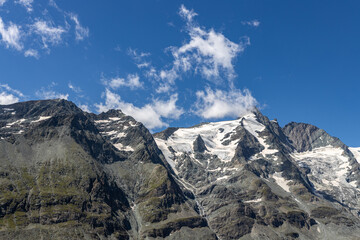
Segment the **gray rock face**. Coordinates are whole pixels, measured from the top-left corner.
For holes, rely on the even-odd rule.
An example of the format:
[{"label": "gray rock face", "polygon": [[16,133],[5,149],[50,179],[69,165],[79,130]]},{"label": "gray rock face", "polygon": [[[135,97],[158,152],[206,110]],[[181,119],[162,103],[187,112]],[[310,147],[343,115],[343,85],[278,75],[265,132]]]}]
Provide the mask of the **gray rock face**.
[{"label": "gray rock face", "polygon": [[284,127],[283,130],[285,134],[290,140],[298,152],[302,152],[311,150],[315,148],[328,146],[329,145],[336,147],[346,148],[346,147],[338,138],[332,137],[323,130],[309,124],[291,122]]},{"label": "gray rock face", "polygon": [[205,143],[199,134],[193,143],[193,150],[196,152],[202,153],[207,150],[206,145],[205,147]]},{"label": "gray rock face", "polygon": [[206,239],[216,239],[216,235],[210,230],[205,219],[200,216],[193,207],[194,203],[188,199],[172,177],[170,168],[148,130],[140,123],[118,111],[114,110],[97,115],[84,113],[72,103],[62,100],[37,101],[0,106],[0,150],[0,239],[38,239],[42,238],[65,239],[140,239],[170,238],[174,239],[193,234],[202,236]]}]

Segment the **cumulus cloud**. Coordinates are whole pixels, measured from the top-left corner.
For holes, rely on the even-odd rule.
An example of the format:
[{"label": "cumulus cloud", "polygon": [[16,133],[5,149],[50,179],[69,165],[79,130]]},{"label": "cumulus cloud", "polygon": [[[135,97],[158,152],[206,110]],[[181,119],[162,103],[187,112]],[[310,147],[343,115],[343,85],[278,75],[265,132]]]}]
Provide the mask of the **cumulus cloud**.
[{"label": "cumulus cloud", "polygon": [[186,21],[187,27],[187,31],[190,37],[190,40],[182,46],[178,48],[172,47],[172,53],[175,59],[174,66],[178,69],[186,71],[190,69],[194,65],[195,71],[202,74],[204,78],[210,80],[219,79],[221,72],[224,73],[226,78],[231,79],[235,77],[233,62],[237,55],[241,52],[243,52],[248,42],[243,42],[237,43],[233,42],[227,38],[221,33],[217,32],[213,29],[207,30],[204,28],[197,25],[193,20],[194,16],[198,15],[192,10],[188,10],[183,4],[179,11],[180,16]]},{"label": "cumulus cloud", "polygon": [[71,13],[70,16],[70,18],[74,21],[75,25],[75,36],[76,40],[80,41],[89,36],[89,29],[87,27],[83,27],[80,23],[76,14]]},{"label": "cumulus cloud", "polygon": [[[234,82],[236,78],[234,63],[237,56],[244,51],[247,46],[251,44],[249,37],[241,37],[239,42],[234,42],[227,38],[224,34],[213,29],[207,29],[198,25],[195,19],[198,13],[188,9],[183,5],[179,8],[179,14],[184,20],[186,24],[185,29],[189,37],[181,46],[175,47],[169,47],[165,51],[170,54],[171,59],[169,63],[159,67],[154,65],[149,61],[150,53],[129,49],[128,53],[134,61],[147,80],[151,82],[155,88],[153,92],[154,96],[159,96],[164,95],[169,97],[165,100],[153,97],[152,101],[140,107],[125,101],[114,91],[121,87],[128,87],[141,85],[136,83],[140,83],[139,78],[131,84],[128,78],[115,78],[108,80],[103,80],[107,90],[103,93],[104,103],[94,104],[99,112],[111,109],[121,109],[124,113],[132,116],[150,129],[159,128],[168,126],[166,119],[177,119],[183,115],[184,111],[181,107],[177,106],[178,94],[173,94],[177,88],[177,81],[185,76],[190,76],[196,79],[207,82],[208,86],[216,86],[213,88],[207,87],[196,92],[196,99],[190,111],[191,113],[199,116],[205,119],[217,119],[227,117],[238,117],[252,109],[256,106],[257,102],[248,89],[240,90],[236,88]],[[218,86],[222,83],[221,90]]]},{"label": "cumulus cloud", "polygon": [[32,12],[33,11],[33,7],[32,6],[33,0],[17,0],[19,1],[15,1],[15,3],[19,4],[26,8],[26,9],[28,12]]},{"label": "cumulus cloud", "polygon": [[254,27],[259,27],[260,25],[260,21],[256,20],[251,20],[253,21],[243,21],[242,24],[245,25],[251,26]]},{"label": "cumulus cloud", "polygon": [[7,0],[0,0],[0,6],[3,6],[6,1]]},{"label": "cumulus cloud", "polygon": [[108,89],[107,88],[103,96],[105,99],[105,103],[95,104],[95,106],[99,112],[103,112],[112,109],[121,109],[124,113],[133,117],[138,121],[142,122],[145,126],[151,129],[163,127],[167,127],[169,125],[163,121],[162,117],[176,119],[180,117],[183,112],[183,109],[177,107],[176,104],[178,98],[176,94],[172,95],[168,101],[164,101],[157,99],[153,100],[152,104],[147,104],[142,107],[138,107],[130,103],[123,101],[119,95],[115,93]]},{"label": "cumulus cloud", "polygon": [[37,50],[31,49],[29,49],[25,51],[24,56],[27,57],[33,57],[37,59],[39,58],[39,54]]},{"label": "cumulus cloud", "polygon": [[32,26],[32,30],[41,37],[43,44],[44,48],[48,48],[48,44],[55,45],[59,44],[62,40],[62,34],[66,32],[64,28],[60,26],[56,27],[54,27],[52,23],[41,20],[37,20]]},{"label": "cumulus cloud", "polygon": [[4,92],[0,92],[0,105],[7,105],[15,103],[19,101],[19,98],[15,96],[12,94]]},{"label": "cumulus cloud", "polygon": [[1,17],[0,18],[0,28],[1,42],[3,42],[7,48],[11,47],[17,49],[15,50],[21,51],[23,48],[23,46],[21,42],[21,29],[18,25],[11,23],[6,26]]},{"label": "cumulus cloud", "polygon": [[13,89],[7,84],[0,84],[0,105],[6,105],[18,102],[20,99],[21,98],[25,96],[19,91],[15,89]]},{"label": "cumulus cloud", "polygon": [[228,91],[218,90],[220,89],[213,90],[209,88],[206,88],[205,91],[198,91],[196,94],[197,100],[194,111],[197,115],[202,117],[206,119],[217,119],[227,117],[238,117],[251,110],[256,106],[257,102],[255,98],[251,95],[250,91],[246,89],[242,91],[237,89],[232,89]]},{"label": "cumulus cloud", "polygon": [[121,87],[128,87],[133,90],[138,88],[142,88],[144,83],[140,82],[140,76],[139,78],[138,74],[128,74],[126,79],[118,77],[110,79],[111,80],[103,80],[105,85],[109,86],[112,89],[117,89]]},{"label": "cumulus cloud", "polygon": [[201,75],[204,79],[217,84],[222,83],[225,78],[232,88],[236,74],[234,68],[234,60],[239,54],[245,50],[246,46],[250,45],[249,37],[244,37],[237,43],[234,42],[227,38],[220,32],[218,32],[213,29],[207,29],[198,25],[194,18],[198,14],[182,5],[179,10],[179,14],[186,23],[185,29],[190,38],[182,46],[176,47],[173,46],[166,49],[171,53],[173,58],[172,63],[161,69],[157,69],[152,66],[150,62],[146,60],[147,55],[140,54],[133,50],[130,52],[135,60],[139,68],[146,68],[145,75],[149,78],[153,79],[158,82],[157,93],[162,93],[167,92],[172,89],[178,79],[185,73],[193,71],[193,73]]}]

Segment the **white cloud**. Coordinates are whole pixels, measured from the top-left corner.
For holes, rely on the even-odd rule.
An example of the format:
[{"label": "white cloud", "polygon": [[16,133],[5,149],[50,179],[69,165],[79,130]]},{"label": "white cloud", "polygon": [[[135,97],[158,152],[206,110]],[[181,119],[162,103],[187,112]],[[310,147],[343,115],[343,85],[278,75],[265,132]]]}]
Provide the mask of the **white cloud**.
[{"label": "white cloud", "polygon": [[217,89],[214,92],[211,88],[206,88],[205,91],[199,91],[196,93],[197,97],[197,103],[196,101],[194,112],[198,115],[206,119],[215,119],[227,117],[238,117],[251,110],[256,106],[257,102],[255,98],[253,98],[249,90],[246,89],[242,91],[241,90],[233,89],[226,91],[221,90]]},{"label": "white cloud", "polygon": [[23,98],[24,96],[20,91],[13,89],[7,84],[0,84],[0,105],[6,105],[18,102],[22,96]]},{"label": "white cloud", "polygon": [[78,104],[79,108],[86,112],[90,112],[89,113],[91,112],[89,106],[85,104]]},{"label": "white cloud", "polygon": [[76,93],[81,93],[82,91],[82,89],[81,88],[76,86],[71,83],[68,83],[68,87],[73,91]]},{"label": "white cloud", "polygon": [[199,15],[192,10],[189,10],[183,5],[182,4],[179,10],[179,15],[185,19],[186,19],[187,22],[191,22],[195,16]]},{"label": "white cloud", "polygon": [[0,92],[0,105],[6,105],[18,102],[19,100],[20,99],[12,94],[4,92]]},{"label": "white cloud", "polygon": [[107,88],[104,94],[105,99],[105,103],[95,104],[99,112],[103,112],[112,109],[121,109],[124,113],[133,117],[138,121],[142,122],[147,128],[152,129],[156,128],[165,127],[169,125],[162,120],[163,117],[175,119],[179,118],[184,111],[176,106],[177,99],[177,95],[172,95],[168,101],[163,101],[158,99],[154,100],[151,104],[147,104],[142,107],[137,107],[130,103],[123,101],[119,95],[113,92],[108,89]]},{"label": "white cloud", "polygon": [[217,32],[213,29],[207,30],[199,26],[193,22],[193,17],[197,15],[191,10],[186,9],[182,4],[179,13],[187,23],[187,28],[190,38],[189,42],[178,48],[175,47],[171,48],[173,55],[175,59],[174,66],[177,70],[187,71],[193,67],[195,71],[201,73],[204,78],[212,81],[219,78],[222,72],[227,79],[232,80],[235,76],[233,61],[239,53],[244,51],[248,42],[235,43],[228,39],[222,33]]},{"label": "white cloud", "polygon": [[62,34],[66,32],[66,30],[60,26],[56,27],[52,26],[53,25],[51,22],[47,22],[42,20],[38,20],[31,26],[33,31],[41,37],[43,44],[45,48],[48,48],[48,43],[49,43],[53,45],[59,44],[62,40]]},{"label": "white cloud", "polygon": [[105,85],[106,85],[113,89],[117,89],[121,87],[128,87],[133,90],[134,89],[140,88],[144,85],[142,84],[144,83],[140,82],[140,77],[136,74],[129,74],[126,79],[117,77],[110,80],[104,80]]},{"label": "white cloud", "polygon": [[27,11],[29,12],[33,11],[32,5],[33,1],[34,0],[17,0],[19,1],[15,1],[15,3],[19,4],[26,8]]},{"label": "white cloud", "polygon": [[0,6],[3,6],[4,4],[7,0],[0,0]]},{"label": "white cloud", "polygon": [[63,99],[67,100],[69,96],[69,94],[58,93],[52,89],[57,85],[55,82],[52,82],[49,86],[45,87],[42,87],[40,90],[36,91],[35,95],[42,99]]},{"label": "white cloud", "polygon": [[128,51],[128,55],[133,58],[138,68],[146,68],[151,67],[151,63],[145,59],[151,55],[152,54],[145,52],[140,52],[140,53],[135,49],[129,48]]},{"label": "white cloud", "polygon": [[38,91],[37,90],[36,95],[39,97],[43,99],[63,99],[67,100],[69,96],[69,94],[66,94],[58,93],[52,90],[48,90],[42,89]]},{"label": "white cloud", "polygon": [[19,91],[10,87],[8,84],[0,84],[0,89],[4,89],[9,92],[13,93],[20,97],[24,97],[23,93],[22,93]]},{"label": "white cloud", "polygon": [[251,20],[253,21],[243,21],[242,24],[245,25],[251,26],[254,27],[259,27],[260,25],[260,21],[256,20]]},{"label": "white cloud", "polygon": [[176,106],[176,103],[178,99],[178,95],[176,94],[172,94],[174,95],[171,95],[169,100],[168,101],[164,101],[157,99],[153,101],[153,104],[152,104],[157,113],[162,117],[174,119],[178,119],[183,113],[184,112],[182,108],[178,108],[178,106]]},{"label": "white cloud", "polygon": [[0,18],[0,34],[2,38],[1,41],[5,44],[7,48],[12,47],[19,51],[21,51],[23,48],[21,41],[21,33],[20,26],[17,25],[10,22],[10,24],[6,27],[1,17]]},{"label": "white cloud", "polygon": [[27,49],[29,50],[25,51],[24,56],[27,57],[33,57],[37,59],[39,58],[39,54],[37,50],[31,49]]},{"label": "white cloud", "polygon": [[70,18],[74,21],[75,25],[75,34],[76,40],[80,41],[89,36],[89,29],[85,27],[83,27],[80,23],[76,14],[71,13],[70,16]]},{"label": "white cloud", "polygon": [[196,74],[200,74],[204,79],[218,84],[224,82],[221,80],[226,79],[231,88],[233,87],[233,81],[236,76],[234,68],[234,60],[239,54],[244,51],[246,46],[251,44],[248,37],[242,38],[240,42],[236,43],[226,38],[223,34],[212,29],[208,30],[200,26],[195,22],[194,18],[197,14],[193,10],[189,10],[182,4],[179,10],[179,15],[186,21],[186,31],[189,35],[190,39],[179,47],[171,47],[167,48],[173,56],[173,60],[170,66],[160,69],[155,68],[144,58],[148,55],[140,54],[133,50],[129,51],[135,60],[139,68],[146,67],[145,74],[148,78],[152,78],[158,85],[156,92],[163,93],[173,89],[177,79],[181,78],[182,75],[191,71]]},{"label": "white cloud", "polygon": [[66,94],[58,93],[52,90],[47,90],[43,89],[38,91],[37,90],[36,95],[39,97],[43,99],[63,99],[67,100],[69,96],[69,94]]}]

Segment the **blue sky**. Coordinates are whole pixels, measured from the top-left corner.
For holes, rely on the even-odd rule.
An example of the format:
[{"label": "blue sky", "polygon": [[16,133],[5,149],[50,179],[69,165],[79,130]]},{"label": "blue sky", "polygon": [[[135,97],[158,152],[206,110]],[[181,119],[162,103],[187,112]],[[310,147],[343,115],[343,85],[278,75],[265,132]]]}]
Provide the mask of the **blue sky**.
[{"label": "blue sky", "polygon": [[282,126],[291,121],[311,123],[338,137],[350,146],[360,146],[360,109],[359,84],[360,72],[360,1],[258,1],[254,0],[220,1],[176,1],[154,0],[114,1],[90,1],[24,0],[0,0],[0,104],[7,104],[19,101],[50,98],[65,98],[92,112],[104,111],[110,108],[119,108],[142,122],[154,132],[170,126],[190,126],[200,122],[234,119],[256,104],[270,119],[277,118]]}]

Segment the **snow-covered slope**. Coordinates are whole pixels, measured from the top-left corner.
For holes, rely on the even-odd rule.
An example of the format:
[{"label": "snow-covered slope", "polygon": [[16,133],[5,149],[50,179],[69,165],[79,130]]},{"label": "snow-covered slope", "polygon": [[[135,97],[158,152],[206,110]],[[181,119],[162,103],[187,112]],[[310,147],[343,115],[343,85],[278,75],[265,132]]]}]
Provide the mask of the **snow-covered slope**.
[{"label": "snow-covered slope", "polygon": [[155,139],[160,149],[161,149],[170,165],[176,170],[176,159],[184,153],[188,154],[194,161],[198,162],[195,157],[194,142],[199,135],[205,143],[207,154],[212,155],[214,161],[219,160],[223,162],[227,162],[231,161],[235,154],[236,147],[238,146],[239,138],[236,136],[238,128],[244,128],[254,136],[260,143],[264,149],[258,156],[262,156],[275,154],[278,150],[269,148],[271,147],[265,142],[266,138],[258,135],[265,129],[264,125],[257,121],[254,113],[250,113],[236,120],[229,121],[215,122],[203,124],[189,128],[180,128],[174,132],[171,136],[166,139],[156,138]]},{"label": "snow-covered slope", "polygon": [[324,193],[331,196],[335,199],[342,203],[360,210],[360,190],[357,186],[357,182],[355,179],[351,180],[350,176],[355,173],[352,172],[351,159],[347,154],[346,156],[344,149],[338,147],[326,146],[313,149],[313,150],[300,153],[296,152],[291,155],[299,165],[299,166],[310,170],[308,176],[314,186],[315,190],[319,193]]}]

